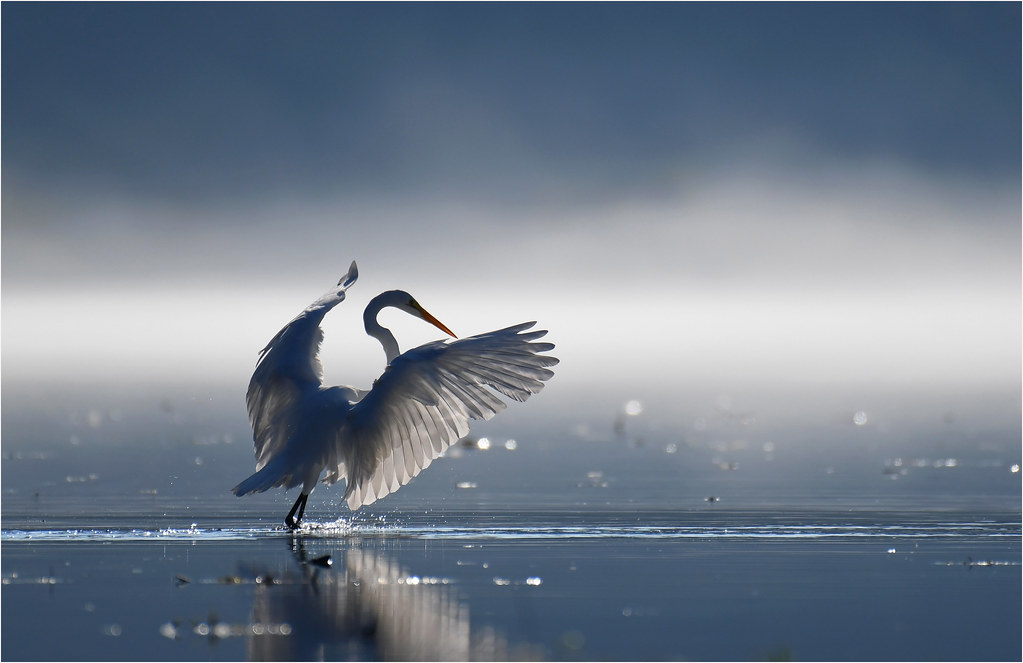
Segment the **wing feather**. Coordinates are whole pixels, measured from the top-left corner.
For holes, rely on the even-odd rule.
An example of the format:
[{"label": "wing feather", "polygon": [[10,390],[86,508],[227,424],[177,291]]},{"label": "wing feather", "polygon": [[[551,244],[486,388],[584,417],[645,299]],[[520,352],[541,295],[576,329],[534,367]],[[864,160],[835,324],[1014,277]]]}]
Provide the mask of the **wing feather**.
[{"label": "wing feather", "polygon": [[357,265],[353,261],[346,276],[339,281],[337,286],[320,297],[280,330],[261,351],[246,394],[246,404],[252,428],[257,471],[262,469],[276,456],[284,452],[289,441],[289,431],[294,429],[302,395],[319,388],[322,382],[322,366],[317,355],[324,336],[319,326],[326,313],[345,299],[347,289],[358,279]]},{"label": "wing feather", "polygon": [[455,341],[429,343],[402,354],[391,363],[368,394],[353,406],[337,435],[336,467],[328,469],[327,480],[331,482],[344,476],[347,480],[345,498],[352,510],[373,502],[406,484],[468,431],[470,420],[488,420],[507,406],[498,394],[521,402],[541,390],[554,373],[548,368],[559,363],[555,357],[539,354],[553,349],[554,345],[547,342],[533,342],[547,334],[544,330],[527,331],[536,324],[531,322]]}]

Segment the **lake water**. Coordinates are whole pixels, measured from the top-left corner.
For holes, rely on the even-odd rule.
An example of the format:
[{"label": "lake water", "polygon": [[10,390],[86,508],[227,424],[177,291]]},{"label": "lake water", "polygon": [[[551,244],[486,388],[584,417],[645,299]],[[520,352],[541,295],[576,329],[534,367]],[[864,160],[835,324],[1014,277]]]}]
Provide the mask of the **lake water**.
[{"label": "lake water", "polygon": [[688,398],[684,407],[613,397],[606,408],[535,399],[487,423],[399,492],[352,515],[340,503],[341,487],[319,487],[310,500],[304,528],[292,534],[280,525],[295,493],[235,498],[227,490],[251,471],[253,463],[243,407],[231,392],[193,396],[142,388],[129,394],[93,389],[12,388],[4,383],[2,517],[2,656],[4,660],[503,660],[1019,660],[1021,656],[1021,508],[1019,405],[1015,393],[992,406],[999,415],[969,407],[850,404],[848,409],[805,404],[801,416],[773,416],[770,408],[745,409],[741,398]]}]

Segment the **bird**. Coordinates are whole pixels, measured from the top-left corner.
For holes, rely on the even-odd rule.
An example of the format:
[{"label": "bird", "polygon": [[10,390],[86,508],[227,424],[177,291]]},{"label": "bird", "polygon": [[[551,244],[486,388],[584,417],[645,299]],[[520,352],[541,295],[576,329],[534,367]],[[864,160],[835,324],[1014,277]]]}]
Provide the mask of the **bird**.
[{"label": "bird", "polygon": [[[403,487],[453,444],[468,434],[470,420],[488,420],[508,406],[499,395],[521,402],[540,391],[560,360],[546,353],[556,346],[539,341],[548,331],[534,329],[534,321],[460,339],[402,289],[383,292],[369,302],[362,317],[366,333],[381,342],[387,365],[369,390],[344,385],[324,386],[319,355],[323,334],[320,324],[327,313],[343,301],[359,275],[355,260],[346,275],[287,324],[261,350],[245,396],[254,442],[256,472],[231,489],[238,497],[271,489],[301,487],[301,491],[284,522],[291,531],[300,526],[309,494],[321,480],[328,486],[345,479],[344,499],[352,512]],[[423,344],[401,354],[394,335],[376,320],[380,310],[392,307],[424,320],[452,338]]]}]

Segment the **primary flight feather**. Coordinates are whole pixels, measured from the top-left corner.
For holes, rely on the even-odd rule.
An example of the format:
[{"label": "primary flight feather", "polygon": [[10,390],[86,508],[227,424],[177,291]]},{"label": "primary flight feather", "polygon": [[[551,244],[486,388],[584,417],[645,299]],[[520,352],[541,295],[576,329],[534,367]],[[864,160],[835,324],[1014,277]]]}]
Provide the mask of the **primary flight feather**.
[{"label": "primary flight feather", "polygon": [[400,354],[394,335],[376,321],[381,309],[392,306],[425,320],[451,336],[456,336],[404,291],[386,291],[370,301],[363,315],[366,332],[382,343],[388,365],[369,391],[347,386],[324,387],[318,353],[323,336],[320,323],[327,312],[344,300],[346,291],[359,277],[354,260],[346,276],[278,332],[262,351],[247,391],[248,414],[253,431],[257,471],[232,489],[239,496],[272,488],[302,486],[301,492],[284,522],[293,529],[301,520],[308,496],[320,479],[329,485],[343,479],[347,482],[344,497],[352,511],[392,493],[412,479],[457,440],[468,433],[470,419],[489,419],[507,406],[498,394],[521,402],[542,389],[559,360],[543,353],[555,348],[552,343],[536,342],[548,332],[541,330],[531,331],[534,321],[459,340],[431,342]]}]

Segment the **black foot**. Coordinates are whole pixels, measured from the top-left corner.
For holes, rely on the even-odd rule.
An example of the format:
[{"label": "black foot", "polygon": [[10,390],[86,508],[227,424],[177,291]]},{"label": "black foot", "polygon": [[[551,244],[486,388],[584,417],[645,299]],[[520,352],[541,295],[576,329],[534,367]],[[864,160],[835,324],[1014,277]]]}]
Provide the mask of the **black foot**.
[{"label": "black foot", "polygon": [[291,530],[296,530],[303,516],[308,494],[302,493],[298,498],[285,519],[285,525]]}]

